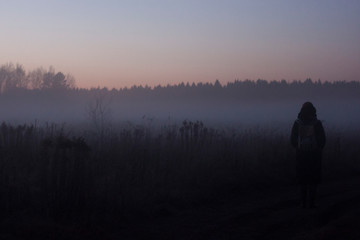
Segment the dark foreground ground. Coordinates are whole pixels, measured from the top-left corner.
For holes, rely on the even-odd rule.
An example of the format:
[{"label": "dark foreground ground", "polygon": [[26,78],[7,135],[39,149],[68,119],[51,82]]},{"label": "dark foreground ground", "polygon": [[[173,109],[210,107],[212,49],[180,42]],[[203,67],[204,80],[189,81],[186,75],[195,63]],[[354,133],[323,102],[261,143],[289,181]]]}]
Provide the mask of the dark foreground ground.
[{"label": "dark foreground ground", "polygon": [[319,207],[315,209],[301,209],[298,200],[298,190],[291,187],[285,187],[255,191],[250,194],[236,193],[230,197],[222,198],[190,208],[178,209],[166,207],[159,211],[156,217],[121,217],[117,219],[105,220],[100,224],[72,224],[56,223],[51,220],[33,218],[20,213],[7,217],[1,217],[0,234],[0,239],[129,239],[204,239],[209,240],[214,239],[291,239],[295,240],[306,239],[360,239],[360,177],[350,179],[324,182],[320,187],[318,201]]}]

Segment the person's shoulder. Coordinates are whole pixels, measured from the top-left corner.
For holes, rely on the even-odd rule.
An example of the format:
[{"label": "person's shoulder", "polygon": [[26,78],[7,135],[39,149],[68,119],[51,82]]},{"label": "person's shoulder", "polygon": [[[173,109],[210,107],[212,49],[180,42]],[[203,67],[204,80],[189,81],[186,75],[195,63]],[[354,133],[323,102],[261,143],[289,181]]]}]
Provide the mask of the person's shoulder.
[{"label": "person's shoulder", "polygon": [[296,126],[300,124],[299,121],[301,120],[297,119],[296,119],[293,124],[293,126]]},{"label": "person's shoulder", "polygon": [[316,119],[316,124],[322,124],[322,120]]},{"label": "person's shoulder", "polygon": [[322,121],[318,119],[316,119],[316,121],[314,125],[318,127],[323,127]]}]

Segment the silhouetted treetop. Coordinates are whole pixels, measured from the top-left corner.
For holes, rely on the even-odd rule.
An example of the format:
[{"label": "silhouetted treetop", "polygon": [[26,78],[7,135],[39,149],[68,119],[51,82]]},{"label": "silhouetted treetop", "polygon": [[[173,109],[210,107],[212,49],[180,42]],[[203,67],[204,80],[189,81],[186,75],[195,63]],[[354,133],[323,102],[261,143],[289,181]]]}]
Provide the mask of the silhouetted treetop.
[{"label": "silhouetted treetop", "polygon": [[16,89],[54,89],[58,90],[63,89],[71,89],[75,88],[75,80],[73,76],[69,74],[65,75],[61,72],[56,73],[54,68],[52,66],[47,70],[40,68],[27,72],[21,64],[17,64],[8,63],[0,66],[0,91],[3,92]]},{"label": "silhouetted treetop", "polygon": [[235,101],[242,100],[257,101],[295,99],[302,99],[306,98],[317,99],[323,98],[340,99],[359,98],[360,94],[360,82],[356,81],[339,81],[331,82],[318,80],[314,82],[310,77],[303,81],[296,80],[292,81],[280,80],[282,81],[268,81],[263,79],[253,80],[235,80],[222,85],[218,79],[214,82],[197,83],[183,82],[176,84],[163,86],[159,85],[153,87],[140,85],[134,85],[128,89],[128,87],[117,89],[99,88],[84,89],[75,88],[75,79],[69,74],[66,75],[61,72],[56,72],[52,66],[47,70],[40,68],[26,72],[21,64],[14,65],[10,63],[0,66],[0,93],[4,93],[15,90],[30,91],[36,91],[36,95],[46,90],[57,90],[57,92],[66,92],[75,97],[86,97],[94,95],[94,93],[99,92],[103,94],[108,94],[120,101],[126,99],[131,100],[148,101],[174,101],[178,102],[189,101]]}]

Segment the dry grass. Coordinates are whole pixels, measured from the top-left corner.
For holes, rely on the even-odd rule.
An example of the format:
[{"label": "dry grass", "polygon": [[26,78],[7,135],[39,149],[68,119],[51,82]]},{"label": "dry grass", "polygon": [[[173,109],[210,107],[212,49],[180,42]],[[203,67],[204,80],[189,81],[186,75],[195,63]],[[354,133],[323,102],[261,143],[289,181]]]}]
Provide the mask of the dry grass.
[{"label": "dry grass", "polygon": [[[259,188],[267,188],[294,184],[294,152],[289,143],[288,129],[255,127],[235,130],[231,129],[223,130],[206,127],[203,123],[184,121],[181,126],[169,125],[156,132],[148,126],[134,126],[114,131],[107,131],[105,137],[100,139],[84,131],[83,137],[73,136],[63,127],[51,124],[41,127],[30,125],[14,126],[3,123],[0,128],[0,212],[7,214],[22,211],[58,218],[70,218],[83,216],[89,219],[104,215],[125,214],[129,213],[154,214],[165,206],[183,208],[215,199],[219,196],[238,192],[255,191]],[[325,179],[358,174],[360,167],[358,161],[359,151],[358,144],[360,136],[356,131],[342,132],[332,128],[328,132],[328,142],[324,155],[324,175]]]}]

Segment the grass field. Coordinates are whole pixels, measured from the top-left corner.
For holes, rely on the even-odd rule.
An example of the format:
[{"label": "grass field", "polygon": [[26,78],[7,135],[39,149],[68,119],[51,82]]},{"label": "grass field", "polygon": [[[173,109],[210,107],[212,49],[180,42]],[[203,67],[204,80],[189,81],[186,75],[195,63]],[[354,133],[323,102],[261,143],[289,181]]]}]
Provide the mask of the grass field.
[{"label": "grass field", "polygon": [[[104,128],[101,132],[84,130],[82,134],[75,136],[64,126],[49,124],[40,127],[33,125],[14,126],[4,123],[0,126],[0,209],[5,219],[19,215],[50,219],[56,222],[72,222],[76,224],[87,224],[104,221],[115,218],[142,218],[167,215],[179,211],[214,203],[219,199],[231,198],[234,194],[247,196],[265,190],[295,186],[295,168],[294,149],[289,145],[290,124],[268,127],[256,126],[244,128],[208,128],[201,122],[184,121],[181,125],[165,125],[156,130],[147,125],[136,125],[125,128],[112,129]],[[324,150],[323,175],[324,181],[331,181],[360,174],[359,151],[360,134],[358,130],[347,131],[334,128],[325,128],[328,138],[327,144]]]}]

